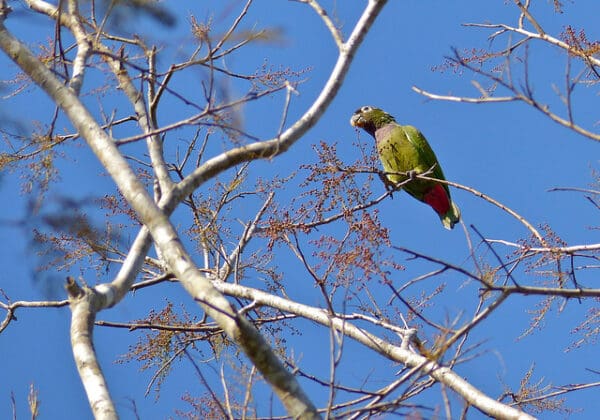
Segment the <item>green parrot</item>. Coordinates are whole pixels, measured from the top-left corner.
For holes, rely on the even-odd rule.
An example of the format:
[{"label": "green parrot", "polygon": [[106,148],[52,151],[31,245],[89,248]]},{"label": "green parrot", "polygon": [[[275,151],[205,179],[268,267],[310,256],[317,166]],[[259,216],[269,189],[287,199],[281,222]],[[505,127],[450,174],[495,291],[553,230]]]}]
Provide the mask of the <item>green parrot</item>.
[{"label": "green parrot", "polygon": [[[374,137],[381,162],[384,170],[387,174],[387,179],[395,185],[413,177],[412,174],[420,174],[431,170],[430,177],[445,180],[442,169],[434,153],[423,134],[413,126],[405,125],[399,125],[391,115],[378,108],[367,106],[363,106],[352,115],[350,122],[352,126],[361,128]],[[416,178],[403,186],[405,191],[418,200],[430,205],[436,212],[440,218],[445,228],[452,229],[460,219],[460,212],[457,206],[452,202],[449,189],[447,185]]]}]

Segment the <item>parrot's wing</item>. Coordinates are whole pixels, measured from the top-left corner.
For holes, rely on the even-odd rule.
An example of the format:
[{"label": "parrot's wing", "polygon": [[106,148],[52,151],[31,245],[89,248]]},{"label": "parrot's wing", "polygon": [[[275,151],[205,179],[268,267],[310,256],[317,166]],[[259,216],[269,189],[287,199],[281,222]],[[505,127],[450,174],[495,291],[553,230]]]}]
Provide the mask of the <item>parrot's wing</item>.
[{"label": "parrot's wing", "polygon": [[[425,170],[430,170],[433,166],[433,171],[432,173],[433,177],[444,180],[445,178],[441,167],[431,147],[425,137],[419,130],[412,126],[402,126],[408,140],[418,152],[421,162],[426,166]],[[446,185],[443,186],[447,189]]]},{"label": "parrot's wing", "polygon": [[[433,168],[431,176],[438,179],[445,180],[445,177],[443,171],[435,154],[425,137],[418,129],[412,126],[402,126],[407,138],[419,153],[420,159],[426,166],[425,171]],[[449,195],[450,193],[448,185],[442,184],[443,187]]]}]

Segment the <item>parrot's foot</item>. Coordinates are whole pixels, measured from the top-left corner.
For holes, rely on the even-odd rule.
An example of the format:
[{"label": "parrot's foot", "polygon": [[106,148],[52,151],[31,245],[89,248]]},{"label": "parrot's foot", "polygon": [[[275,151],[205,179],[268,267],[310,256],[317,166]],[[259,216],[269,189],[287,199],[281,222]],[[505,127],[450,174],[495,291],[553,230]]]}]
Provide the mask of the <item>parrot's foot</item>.
[{"label": "parrot's foot", "polygon": [[385,187],[387,191],[393,191],[397,189],[397,186],[390,180],[389,179],[385,173],[379,172],[378,173],[378,174]]},{"label": "parrot's foot", "polygon": [[410,181],[415,180],[418,174],[415,170],[411,170],[407,172],[407,176]]}]

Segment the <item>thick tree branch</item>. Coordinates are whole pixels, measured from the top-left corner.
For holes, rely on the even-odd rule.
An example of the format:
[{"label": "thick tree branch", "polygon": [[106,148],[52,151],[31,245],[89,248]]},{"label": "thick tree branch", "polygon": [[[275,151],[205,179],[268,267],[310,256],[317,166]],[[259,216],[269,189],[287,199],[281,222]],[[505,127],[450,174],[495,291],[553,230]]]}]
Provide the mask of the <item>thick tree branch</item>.
[{"label": "thick tree branch", "polygon": [[[316,409],[301,389],[296,380],[285,368],[256,329],[244,318],[239,316],[220,293],[212,287],[210,282],[196,267],[179,239],[176,231],[163,211],[157,206],[118,150],[112,139],[105,133],[71,90],[66,87],[20,42],[7,31],[2,19],[0,26],[0,48],[30,77],[46,92],[65,113],[111,176],[124,196],[148,229],[166,261],[169,268],[180,280],[185,289],[202,305],[204,309],[244,351],[272,386],[291,416],[303,418],[312,418],[317,416]],[[107,306],[103,300],[104,306],[96,302],[89,306],[96,311]],[[96,293],[90,293],[90,299],[96,299]],[[74,355],[78,358],[78,352],[74,348]],[[82,375],[82,380],[88,379]]]},{"label": "thick tree branch", "polygon": [[81,289],[73,279],[68,278],[67,288],[71,310],[71,344],[76,365],[87,395],[95,419],[111,420],[119,418],[108,390],[107,384],[97,359],[93,344],[93,326],[96,314],[102,301],[91,289]]},{"label": "thick tree branch", "polygon": [[[504,419],[532,419],[535,418],[519,410],[499,402],[489,397],[480,390],[473,386],[452,370],[433,361],[402,346],[397,346],[372,334],[364,329],[356,326],[349,321],[347,316],[332,314],[328,311],[299,303],[258,290],[244,286],[216,281],[212,284],[224,294],[253,301],[256,305],[267,306],[311,320],[328,328],[332,328],[353,339],[391,360],[401,363],[411,368],[417,367],[417,370],[432,377],[436,380],[444,384],[461,396],[470,404],[489,416]],[[486,311],[480,316],[483,318],[488,315],[490,311]]]},{"label": "thick tree branch", "polygon": [[[204,308],[243,349],[281,398],[289,413],[294,417],[315,417],[315,408],[306,397],[293,377],[283,367],[266,342],[249,322],[234,312],[223,296],[214,289],[204,275],[200,273],[183,247],[166,214],[157,207],[118,150],[113,140],[106,134],[72,92],[68,89],[22,44],[9,33],[2,23],[0,27],[0,46],[38,85],[44,89],[63,110],[115,181],[125,197],[149,231],[171,270],[180,280],[182,284],[201,304]],[[203,166],[207,170],[195,172],[190,178],[193,182],[184,183],[189,189],[179,188],[176,203],[188,195],[206,179],[242,161],[274,156],[286,150],[315,124],[335,95],[352,60],[354,53],[386,1],[371,0],[352,34],[342,50],[338,61],[324,90],[303,118],[276,139],[244,147],[224,154],[221,165],[214,159]],[[99,299],[95,291],[83,293],[90,299],[91,317],[99,310],[115,302],[115,295],[110,287],[103,286],[97,290],[106,298]],[[144,252],[148,242],[141,231],[138,249]],[[130,266],[134,268],[139,264],[140,252]],[[64,21],[67,25],[73,23],[73,17],[66,17]],[[72,305],[74,311],[80,305]],[[45,3],[37,4],[41,8]]]},{"label": "thick tree branch", "polygon": [[73,73],[69,82],[70,86],[77,95],[80,93],[83,83],[85,72],[86,61],[90,53],[90,43],[87,38],[83,25],[79,17],[78,4],[78,0],[68,0],[68,6],[69,14],[75,18],[71,20],[75,23],[70,28],[76,40],[77,46],[77,51],[75,59],[73,63]]}]

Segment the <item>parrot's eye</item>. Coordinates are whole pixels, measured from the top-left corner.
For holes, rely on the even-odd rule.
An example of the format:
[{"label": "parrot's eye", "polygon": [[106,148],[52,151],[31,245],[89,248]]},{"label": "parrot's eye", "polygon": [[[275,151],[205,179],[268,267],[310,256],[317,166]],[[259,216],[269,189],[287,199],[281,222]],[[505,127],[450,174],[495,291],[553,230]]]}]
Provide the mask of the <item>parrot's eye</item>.
[{"label": "parrot's eye", "polygon": [[367,112],[371,111],[372,108],[369,106],[364,106],[361,108],[361,112]]}]

